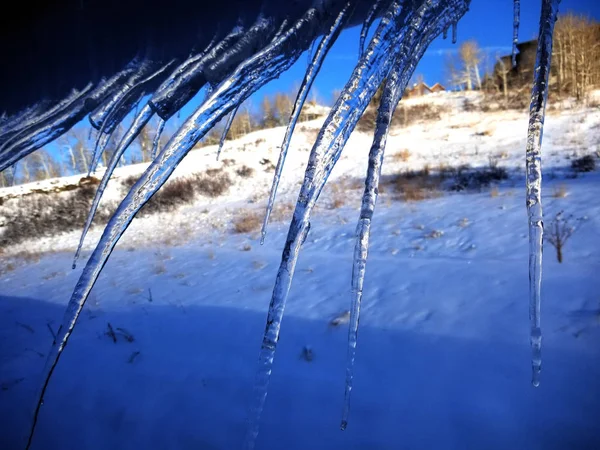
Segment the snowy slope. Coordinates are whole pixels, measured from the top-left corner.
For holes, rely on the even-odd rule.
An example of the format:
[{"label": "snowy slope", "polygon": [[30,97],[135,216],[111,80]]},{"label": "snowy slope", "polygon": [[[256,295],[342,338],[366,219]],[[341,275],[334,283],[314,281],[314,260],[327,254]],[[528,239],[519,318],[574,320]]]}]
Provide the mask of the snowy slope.
[{"label": "snowy slope", "polygon": [[[449,193],[421,202],[400,202],[389,187],[383,191],[374,218],[357,353],[355,382],[348,430],[339,431],[343,398],[347,327],[329,323],[348,309],[354,235],[370,137],[358,132],[353,136],[322,199],[302,253],[290,295],[257,448],[455,449],[478,448],[591,449],[600,447],[600,299],[599,294],[600,178],[597,172],[568,178],[569,158],[595,151],[600,141],[600,111],[577,108],[548,116],[544,136],[546,182],[544,199],[547,221],[561,210],[582,220],[565,248],[563,264],[557,263],[553,247],[545,246],[542,324],[544,335],[542,383],[537,390],[530,386],[527,286],[527,229],[524,203],[522,166],[527,116],[523,113],[448,113],[443,123],[420,123],[392,132],[384,168],[384,178],[404,169],[464,164],[487,166],[490,155],[511,171],[511,178],[494,189],[475,193]],[[135,220],[101,275],[51,383],[35,437],[33,449],[225,449],[241,447],[265,317],[291,211],[272,224],[264,247],[258,244],[258,232],[234,235],[231,222],[244,211],[263,212],[271,175],[260,162],[263,158],[276,162],[276,149],[284,133],[282,128],[254,133],[227,145],[221,158],[236,160],[226,171],[246,165],[256,169],[253,178],[239,179],[224,198],[202,199],[174,214],[161,214]],[[26,433],[44,357],[52,339],[49,329],[59,323],[80,271],[69,268],[78,236],[76,232],[24,243],[4,250],[0,294],[0,406],[0,448],[21,448]],[[299,124],[283,179],[279,203],[287,204],[295,200],[310,145],[320,122]],[[222,165],[213,160],[217,149],[208,147],[191,153],[178,171],[178,176]],[[463,97],[448,95],[430,98],[460,109]],[[125,177],[144,167],[127,167],[115,175]],[[552,195],[560,185],[566,190],[566,197]],[[90,245],[100,236],[97,229],[88,238]],[[110,335],[108,324],[115,330],[116,343]],[[118,188],[107,194],[116,199]]]}]

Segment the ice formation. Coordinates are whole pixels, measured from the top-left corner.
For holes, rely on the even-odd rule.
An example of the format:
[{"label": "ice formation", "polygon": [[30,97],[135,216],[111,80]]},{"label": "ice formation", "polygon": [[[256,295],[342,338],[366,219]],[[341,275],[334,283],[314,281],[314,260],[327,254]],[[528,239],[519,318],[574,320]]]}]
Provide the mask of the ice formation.
[{"label": "ice formation", "polygon": [[532,352],[532,384],[537,387],[539,383],[539,376],[541,368],[541,345],[542,335],[540,325],[542,262],[543,224],[543,216],[541,198],[542,169],[541,148],[551,62],[554,25],[557,19],[559,0],[543,0],[542,5],[537,52],[530,106],[530,113],[526,152],[526,202],[528,215],[529,233],[529,294],[530,336]]},{"label": "ice formation", "polygon": [[[357,65],[324,123],[312,149],[277,274],[260,351],[255,390],[245,445],[254,448],[285,307],[299,252],[310,230],[310,214],[354,127],[380,85],[385,84],[379,109],[359,221],[353,266],[346,383],[342,428],[347,427],[360,308],[367,257],[370,227],[377,196],[377,187],[391,116],[418,62],[432,40],[452,29],[452,42],[457,42],[457,23],[467,11],[471,0],[301,0],[289,2],[253,0],[239,3],[237,18],[221,10],[222,25],[204,21],[204,34],[185,29],[194,19],[185,9],[166,8],[164,20],[153,27],[141,20],[132,27],[149,41],[144,52],[140,43],[127,45],[117,55],[122,64],[103,64],[84,82],[72,70],[63,71],[70,90],[58,89],[46,99],[38,88],[39,75],[32,72],[24,82],[33,87],[24,100],[7,92],[2,104],[9,108],[0,119],[0,171],[15,165],[19,160],[65,133],[86,116],[97,133],[94,167],[117,125],[136,107],[135,118],[112,154],[95,196],[76,254],[76,260],[108,181],[127,148],[155,114],[160,121],[153,145],[152,162],[117,208],[81,274],[48,357],[27,447],[31,444],[46,389],[94,283],[117,242],[138,211],[167,180],[190,149],[211,130],[218,121],[229,115],[220,143],[219,153],[236,111],[244,100],[289,67],[320,38],[317,48],[309,53],[309,64],[294,106],[281,150],[263,228],[263,239],[292,133],[311,86],[332,44],[343,27],[362,23]],[[539,384],[541,335],[540,324],[541,250],[543,228],[541,202],[541,141],[554,25],[559,0],[543,0],[527,145],[527,205],[530,235],[530,305],[533,385]],[[164,124],[204,88],[206,93],[203,103],[183,123],[163,148],[158,146]],[[125,1],[115,22],[126,23],[143,14]],[[519,0],[514,0],[513,62],[519,23]],[[76,13],[94,25],[94,14],[84,9]],[[372,39],[367,43],[369,29],[380,18]],[[79,42],[63,41],[63,45],[78,48]],[[158,4],[151,0],[150,15]],[[171,27],[176,17],[182,26]],[[22,69],[30,61],[20,58]]]}]

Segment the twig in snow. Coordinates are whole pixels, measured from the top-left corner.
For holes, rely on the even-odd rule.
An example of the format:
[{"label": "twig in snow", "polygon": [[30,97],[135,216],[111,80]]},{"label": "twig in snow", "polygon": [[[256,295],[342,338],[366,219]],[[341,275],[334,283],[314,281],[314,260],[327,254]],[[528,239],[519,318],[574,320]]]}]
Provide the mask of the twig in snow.
[{"label": "twig in snow", "polygon": [[117,328],[116,330],[121,334],[122,334],[125,339],[129,342],[133,342],[135,340],[133,335],[126,330],[122,328]]},{"label": "twig in snow", "polygon": [[26,324],[16,321],[16,325],[20,326],[25,329],[32,333],[32,334],[35,333],[34,329],[30,326]]},{"label": "twig in snow", "polygon": [[110,337],[114,341],[112,342],[117,343],[117,338],[115,333],[110,323],[107,323],[107,326],[108,330],[105,334]]},{"label": "twig in snow", "polygon": [[43,358],[45,355],[42,353],[33,349],[29,348],[25,348],[25,351],[29,351],[34,353],[38,355],[39,357]]},{"label": "twig in snow", "polygon": [[132,353],[128,361],[129,364],[133,363],[135,359],[141,353],[138,351],[136,351]]},{"label": "twig in snow", "polygon": [[47,323],[47,327],[51,334],[55,343],[56,339],[56,337],[57,337],[55,332],[53,330],[50,324],[51,323]]},{"label": "twig in snow", "polygon": [[[555,247],[557,254],[557,259],[560,264],[563,260],[563,248],[567,241],[577,229],[577,226],[572,224],[573,216],[565,217],[563,215],[563,211],[559,211],[554,218],[547,229],[546,234],[548,242]],[[578,224],[582,219],[577,219]]]},{"label": "twig in snow", "polygon": [[344,311],[344,312],[334,318],[329,322],[330,326],[338,326],[348,322],[350,318],[350,311]]},{"label": "twig in snow", "polygon": [[24,380],[24,378],[19,378],[17,379],[16,379],[6,382],[0,384],[0,389],[4,391],[6,391],[12,387],[18,384]]},{"label": "twig in snow", "polygon": [[307,362],[311,362],[312,361],[314,357],[312,349],[308,346],[304,346],[301,354],[301,358],[305,359]]}]

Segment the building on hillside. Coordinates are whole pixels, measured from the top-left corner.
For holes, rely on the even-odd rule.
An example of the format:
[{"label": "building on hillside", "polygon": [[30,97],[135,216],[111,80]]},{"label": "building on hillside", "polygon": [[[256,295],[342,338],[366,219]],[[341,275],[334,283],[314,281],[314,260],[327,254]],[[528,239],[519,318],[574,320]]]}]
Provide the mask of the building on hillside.
[{"label": "building on hillside", "polygon": [[329,112],[329,108],[326,107],[313,102],[308,102],[304,104],[300,114],[299,121],[307,121],[314,120],[323,116],[327,116]]},{"label": "building on hillside", "polygon": [[428,86],[425,82],[421,81],[420,82],[414,83],[412,87],[408,88],[405,93],[405,98],[410,98],[417,97],[433,93],[444,91],[447,89],[439,83],[435,83],[432,87]]},{"label": "building on hillside", "polygon": [[524,86],[530,86],[533,79],[533,71],[535,64],[537,49],[537,39],[528,41],[517,44],[516,66],[512,68],[512,54],[501,56],[494,66],[494,83],[499,89],[503,89],[504,77],[506,77],[507,87],[510,89],[517,89]]},{"label": "building on hillside", "polygon": [[429,88],[431,93],[434,93],[446,91],[446,88],[438,82],[439,83],[436,83],[432,86]]},{"label": "building on hillside", "polygon": [[415,97],[422,96],[431,92],[430,88],[422,81],[421,82],[415,83],[414,83],[412,87],[408,88],[405,94],[405,97],[410,98]]}]

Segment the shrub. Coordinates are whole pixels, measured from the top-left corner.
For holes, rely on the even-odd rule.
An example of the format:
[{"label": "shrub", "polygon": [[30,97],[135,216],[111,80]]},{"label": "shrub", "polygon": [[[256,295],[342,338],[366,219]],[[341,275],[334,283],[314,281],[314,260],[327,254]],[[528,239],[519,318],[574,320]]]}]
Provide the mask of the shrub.
[{"label": "shrub", "polygon": [[452,179],[448,188],[452,191],[475,190],[480,190],[489,186],[492,182],[496,182],[508,179],[508,174],[505,168],[499,167],[491,164],[490,166],[475,170],[468,168],[468,166],[463,166],[456,169],[449,169],[446,177]]},{"label": "shrub", "polygon": [[[484,168],[472,169],[467,166],[463,166],[456,168],[449,168],[441,165],[437,171],[431,171],[427,166],[421,170],[413,171],[405,171],[393,177],[388,181],[405,201],[420,201],[432,198],[439,197],[444,189],[452,191],[477,190],[488,187],[491,183],[507,179],[508,175],[506,169],[492,165]],[[490,195],[497,194],[497,190]]]},{"label": "shrub", "polygon": [[395,189],[402,197],[405,201],[419,201],[439,196],[439,192],[442,179],[440,175],[432,176],[428,167],[417,171],[406,171],[399,174],[392,179],[392,183]]},{"label": "shrub", "polygon": [[[170,211],[185,204],[189,204],[194,202],[199,194],[213,198],[225,194],[232,184],[230,177],[220,169],[209,169],[206,173],[183,178],[178,178],[167,182],[146,204],[139,213],[145,215],[165,211]],[[133,176],[125,179],[121,182],[126,192],[136,183],[137,177]]]},{"label": "shrub", "polygon": [[589,172],[594,171],[596,167],[596,161],[592,155],[587,155],[576,159],[571,162],[571,166],[572,170],[576,173]]},{"label": "shrub", "polygon": [[[19,200],[13,210],[13,214],[9,213],[4,227],[0,236],[0,246],[14,245],[31,238],[49,236],[81,228],[87,217],[95,191],[93,187],[88,184],[64,194],[49,193],[39,194]],[[94,223],[106,223],[110,215],[109,208],[100,208],[95,216]]]},{"label": "shrub", "polygon": [[547,228],[546,235],[546,239],[551,245],[555,247],[557,255],[557,261],[562,264],[563,258],[563,250],[564,246],[568,240],[577,229],[572,223],[573,218],[572,216],[566,217],[563,216],[563,211],[557,213]]},{"label": "shrub", "polygon": [[214,175],[215,176],[198,175],[193,178],[200,194],[213,198],[218,197],[226,193],[233,184],[233,183],[228,174],[224,172],[221,172]]},{"label": "shrub", "polygon": [[262,224],[262,218],[257,213],[245,211],[234,219],[234,229],[236,233],[246,233],[258,230]]},{"label": "shrub", "polygon": [[237,169],[236,172],[240,177],[247,178],[251,177],[254,173],[254,169],[245,165],[243,165],[243,166]]},{"label": "shrub", "polygon": [[[391,126],[394,127],[407,126],[419,121],[431,121],[441,119],[441,114],[447,110],[447,107],[428,103],[405,105],[401,104],[397,107],[394,113]],[[363,114],[357,125],[358,130],[364,132],[374,132],[377,115],[377,109],[378,105],[370,105]]]}]

